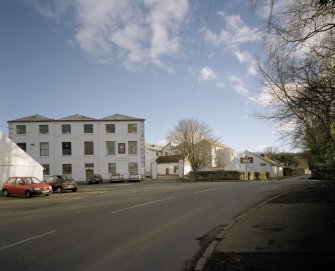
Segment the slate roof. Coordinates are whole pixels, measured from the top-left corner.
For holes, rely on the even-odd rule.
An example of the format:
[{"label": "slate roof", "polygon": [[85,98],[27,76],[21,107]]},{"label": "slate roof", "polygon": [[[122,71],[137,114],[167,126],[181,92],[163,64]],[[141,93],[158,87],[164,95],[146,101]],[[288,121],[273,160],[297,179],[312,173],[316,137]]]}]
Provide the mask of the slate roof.
[{"label": "slate roof", "polygon": [[154,151],[159,151],[164,147],[161,145],[146,143],[145,145],[146,149],[148,149]]},{"label": "slate roof", "polygon": [[48,122],[53,121],[55,120],[41,115],[36,114],[34,115],[33,115],[21,118],[8,121],[8,123],[13,122]]},{"label": "slate roof", "polygon": [[115,121],[144,121],[145,119],[130,117],[132,116],[128,116],[120,114],[113,114],[115,115],[108,116],[100,119],[100,120]]},{"label": "slate roof", "polygon": [[15,122],[46,122],[55,121],[59,122],[68,121],[145,121],[145,119],[132,117],[120,114],[116,114],[99,119],[94,118],[78,114],[71,115],[60,119],[56,119],[48,118],[47,117],[36,114],[34,115],[25,117],[8,121],[8,123]]},{"label": "slate roof", "polygon": [[257,157],[267,163],[273,166],[276,166],[281,167],[283,166],[278,163],[259,154],[248,151],[243,152],[245,153],[247,152]]},{"label": "slate roof", "polygon": [[159,163],[176,163],[184,157],[181,155],[168,155],[166,156],[161,156],[156,159],[156,162]]},{"label": "slate roof", "polygon": [[70,115],[70,116],[59,119],[57,120],[60,121],[93,121],[97,120],[97,119],[85,116],[78,114],[74,114],[76,115]]}]

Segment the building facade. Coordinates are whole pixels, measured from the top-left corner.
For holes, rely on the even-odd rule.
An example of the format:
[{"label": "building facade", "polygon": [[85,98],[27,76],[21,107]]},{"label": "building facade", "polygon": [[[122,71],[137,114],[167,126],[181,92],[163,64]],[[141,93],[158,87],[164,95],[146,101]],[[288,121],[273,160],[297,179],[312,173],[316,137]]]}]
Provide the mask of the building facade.
[{"label": "building facade", "polygon": [[3,184],[9,177],[17,177],[28,176],[35,177],[41,180],[43,179],[43,167],[36,161],[24,151],[19,147],[8,137],[0,131],[0,190]]},{"label": "building facade", "polygon": [[241,156],[233,160],[225,166],[224,170],[229,171],[236,171],[250,173],[255,173],[255,172],[268,174],[268,178],[278,178],[283,176],[283,167],[279,164],[261,155],[247,151],[244,151]]},{"label": "building facade", "polygon": [[144,119],[131,117],[119,114],[112,115],[101,119],[97,119],[76,114],[60,119],[53,119],[38,115],[36,115],[8,121],[9,127],[9,137],[20,147],[24,150],[44,167],[44,176],[59,174],[71,175],[76,180],[80,182],[87,181],[90,176],[94,174],[101,174],[104,179],[109,179],[110,175],[119,174],[126,176],[131,173],[141,174],[143,176],[145,172],[145,152]]},{"label": "building facade", "polygon": [[208,157],[209,161],[208,165],[205,166],[199,169],[199,171],[212,171],[221,170],[228,164],[237,157],[236,151],[227,145],[217,142],[206,141],[202,144],[204,144],[208,145],[207,150],[208,148]]}]

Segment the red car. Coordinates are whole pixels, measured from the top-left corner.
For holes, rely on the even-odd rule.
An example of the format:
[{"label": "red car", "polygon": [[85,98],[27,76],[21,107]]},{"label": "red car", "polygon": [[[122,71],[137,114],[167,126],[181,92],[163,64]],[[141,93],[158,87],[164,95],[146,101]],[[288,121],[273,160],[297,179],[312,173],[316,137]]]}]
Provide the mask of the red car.
[{"label": "red car", "polygon": [[24,195],[28,198],[29,198],[33,195],[44,195],[48,196],[52,192],[52,188],[50,185],[40,181],[38,178],[34,177],[10,177],[3,185],[2,191],[4,196],[6,197],[12,194],[20,195]]}]

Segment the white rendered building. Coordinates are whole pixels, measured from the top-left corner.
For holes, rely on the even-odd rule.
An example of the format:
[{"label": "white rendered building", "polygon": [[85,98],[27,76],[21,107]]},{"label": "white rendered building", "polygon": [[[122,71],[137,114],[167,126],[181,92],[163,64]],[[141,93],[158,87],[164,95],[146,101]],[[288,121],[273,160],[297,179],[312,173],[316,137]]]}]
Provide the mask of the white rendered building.
[{"label": "white rendered building", "polygon": [[59,174],[71,175],[77,181],[82,182],[87,181],[92,174],[101,174],[104,179],[109,179],[110,175],[119,173],[127,177],[128,174],[133,173],[144,175],[145,171],[145,154],[144,119],[131,117],[118,114],[99,119],[92,118],[76,114],[60,119],[53,119],[37,115],[22,118],[8,121],[9,127],[9,137],[44,167],[44,176]]},{"label": "white rendered building", "polygon": [[41,180],[43,179],[43,167],[19,147],[8,137],[0,131],[0,190],[3,184],[9,177],[17,177],[21,176],[30,177],[35,177]]},{"label": "white rendered building", "polygon": [[268,173],[270,178],[277,178],[283,176],[283,167],[279,164],[258,154],[253,153],[248,151],[244,151],[241,156],[233,160],[225,166],[224,170],[228,171],[251,172]]}]

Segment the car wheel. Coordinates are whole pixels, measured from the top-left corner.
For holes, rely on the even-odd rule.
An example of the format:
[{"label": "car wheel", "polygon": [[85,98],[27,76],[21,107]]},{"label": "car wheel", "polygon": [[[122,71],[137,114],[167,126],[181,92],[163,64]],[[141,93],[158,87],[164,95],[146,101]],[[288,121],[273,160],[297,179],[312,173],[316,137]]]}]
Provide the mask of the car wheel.
[{"label": "car wheel", "polygon": [[30,198],[32,195],[31,191],[27,190],[25,193],[26,198]]},{"label": "car wheel", "polygon": [[3,195],[6,197],[10,196],[9,195],[9,193],[7,189],[4,189],[3,191]]},{"label": "car wheel", "polygon": [[63,191],[62,187],[58,186],[55,191],[58,193],[62,193]]},{"label": "car wheel", "polygon": [[71,192],[76,192],[77,190],[77,188],[75,188],[71,190],[73,191]]}]

